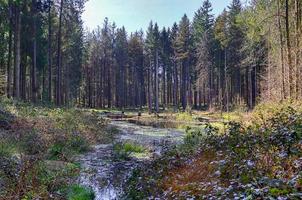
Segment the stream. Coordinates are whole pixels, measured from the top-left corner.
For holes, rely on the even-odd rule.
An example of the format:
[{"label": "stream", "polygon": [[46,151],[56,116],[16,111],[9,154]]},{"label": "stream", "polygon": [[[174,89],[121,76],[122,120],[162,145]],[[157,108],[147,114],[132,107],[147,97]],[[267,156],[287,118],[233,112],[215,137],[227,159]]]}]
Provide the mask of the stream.
[{"label": "stream", "polygon": [[[82,169],[78,179],[78,183],[83,186],[92,188],[95,193],[95,200],[111,200],[118,199],[123,193],[123,187],[133,170],[142,164],[153,160],[169,147],[181,143],[183,140],[184,133],[178,130],[172,129],[157,128],[138,125],[123,121],[118,121],[112,120],[109,125],[119,130],[119,134],[116,135],[112,144],[103,144],[94,146],[93,150],[79,157],[78,161],[81,165]],[[123,143],[125,142],[129,142],[141,145],[148,150],[143,156],[136,157],[134,156],[127,160],[119,160],[115,159],[113,148],[113,143]]]}]

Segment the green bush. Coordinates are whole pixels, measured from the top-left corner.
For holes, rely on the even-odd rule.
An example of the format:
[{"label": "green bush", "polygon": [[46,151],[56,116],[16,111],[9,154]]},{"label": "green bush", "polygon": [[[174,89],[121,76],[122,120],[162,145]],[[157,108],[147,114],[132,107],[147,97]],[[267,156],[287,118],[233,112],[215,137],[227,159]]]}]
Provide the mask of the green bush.
[{"label": "green bush", "polygon": [[72,185],[68,190],[67,199],[70,200],[93,200],[95,197],[95,195],[92,189],[84,187],[77,185]]},{"label": "green bush", "polygon": [[70,136],[70,138],[66,137],[60,137],[59,135],[57,139],[56,137],[56,140],[48,150],[48,158],[52,160],[62,160],[60,159],[67,160],[65,159],[70,158],[75,154],[79,154],[87,152],[89,149],[89,144],[87,140],[83,137],[79,135],[74,135],[76,136]]},{"label": "green bush", "polygon": [[35,155],[40,153],[46,150],[46,145],[44,141],[41,137],[40,135],[39,135],[33,131],[33,132],[28,133],[22,136],[21,138],[20,145],[19,145],[22,152],[29,155]]},{"label": "green bush", "polygon": [[49,148],[48,153],[48,158],[52,160],[58,160],[62,158],[63,155],[64,157],[64,148],[65,148],[64,144],[60,143],[55,143]]},{"label": "green bush", "polygon": [[11,141],[10,141],[6,139],[0,139],[0,157],[9,157],[13,155],[15,152],[16,154],[17,149],[16,144]]},{"label": "green bush", "polygon": [[68,142],[68,146],[70,146],[71,150],[76,152],[77,153],[83,153],[89,150],[89,144],[85,138],[79,135],[75,136],[72,136]]},{"label": "green bush", "polygon": [[116,159],[120,159],[122,160],[129,159],[129,157],[131,154],[132,153],[143,153],[145,152],[145,148],[142,146],[134,143],[128,142],[124,143],[118,143],[114,144],[113,148],[115,156]]}]

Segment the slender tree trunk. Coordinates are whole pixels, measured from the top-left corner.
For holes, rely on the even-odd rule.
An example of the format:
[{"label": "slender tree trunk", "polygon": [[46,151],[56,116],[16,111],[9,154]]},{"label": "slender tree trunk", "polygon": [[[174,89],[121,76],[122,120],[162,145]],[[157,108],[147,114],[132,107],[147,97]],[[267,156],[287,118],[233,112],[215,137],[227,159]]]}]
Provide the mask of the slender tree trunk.
[{"label": "slender tree trunk", "polygon": [[301,31],[300,33],[301,25],[301,19],[300,0],[295,0],[295,6],[296,14],[295,12],[296,17],[295,24],[295,30],[296,46],[295,57],[296,75],[296,99],[299,99],[301,94],[301,86],[299,85],[301,80],[301,74],[300,68],[301,70],[300,61],[300,47]]},{"label": "slender tree trunk", "polygon": [[11,74],[12,70],[11,70],[12,52],[12,31],[13,27],[12,16],[12,6],[10,1],[9,3],[9,38],[8,43],[9,41],[8,48],[7,66],[7,97],[10,98],[11,96]]},{"label": "slender tree trunk", "polygon": [[187,64],[187,60],[185,59],[182,63],[182,104],[183,110],[186,110],[187,106],[187,100],[188,84],[187,86],[188,82],[188,74],[187,69],[188,71],[187,67],[188,68]]},{"label": "slender tree trunk", "polygon": [[152,112],[152,103],[151,90],[152,86],[151,85],[151,74],[152,64],[152,60],[150,57],[150,65],[148,71],[148,102],[149,114],[153,113]]},{"label": "slender tree trunk", "polygon": [[290,28],[289,21],[289,0],[285,0],[286,16],[285,14],[286,27],[286,31],[287,49],[287,55],[289,70],[289,77],[290,91],[290,95],[289,95],[291,99],[294,99],[295,97],[295,91],[296,93],[295,84],[295,71],[294,67],[292,63],[291,48]]},{"label": "slender tree trunk", "polygon": [[59,23],[58,36],[57,59],[56,80],[56,104],[57,106],[61,106],[62,102],[62,88],[61,90],[62,85],[61,81],[62,77],[62,73],[61,58],[61,49],[62,31],[62,23],[64,0],[61,0],[60,5]]},{"label": "slender tree trunk", "polygon": [[283,100],[287,98],[288,94],[287,96],[286,81],[284,60],[284,47],[282,29],[281,21],[280,0],[278,0],[277,3],[278,9],[278,26],[279,30],[280,48],[280,57],[282,73],[282,98]]},{"label": "slender tree trunk", "polygon": [[159,75],[158,73],[159,65],[158,50],[156,50],[156,59],[155,74],[155,108],[157,114],[159,111]]},{"label": "slender tree trunk", "polygon": [[32,3],[32,7],[33,25],[33,50],[32,61],[31,78],[31,90],[32,96],[31,94],[31,99],[33,103],[36,103],[37,98],[36,85],[36,77],[37,59],[37,41],[36,36],[37,33],[36,28],[37,30],[36,23],[36,0],[33,0]]},{"label": "slender tree trunk", "polygon": [[20,67],[21,53],[20,46],[21,40],[20,42],[21,36],[21,14],[19,6],[16,6],[15,9],[15,40],[14,44],[15,48],[15,57],[14,80],[14,97],[17,99],[21,98],[20,97]]},{"label": "slender tree trunk", "polygon": [[111,72],[110,68],[112,67],[111,63],[108,62],[109,66],[108,67],[108,97],[107,95],[108,99],[108,108],[111,108],[112,103],[112,99],[111,86]]},{"label": "slender tree trunk", "polygon": [[51,11],[51,0],[49,0],[48,17],[48,101],[51,102],[52,102],[52,50],[51,46],[52,42],[52,28]]},{"label": "slender tree trunk", "polygon": [[164,111],[167,103],[167,96],[166,92],[167,94],[166,89],[166,65],[164,65],[163,68],[163,84],[162,82],[163,86],[163,96],[162,94],[163,98],[163,103],[162,101],[163,105],[163,107]]},{"label": "slender tree trunk", "polygon": [[225,56],[224,60],[225,60],[224,66],[225,82],[225,88],[226,104],[226,109],[228,113],[229,111],[229,81],[227,75],[228,71],[227,73],[227,50],[225,47]]}]

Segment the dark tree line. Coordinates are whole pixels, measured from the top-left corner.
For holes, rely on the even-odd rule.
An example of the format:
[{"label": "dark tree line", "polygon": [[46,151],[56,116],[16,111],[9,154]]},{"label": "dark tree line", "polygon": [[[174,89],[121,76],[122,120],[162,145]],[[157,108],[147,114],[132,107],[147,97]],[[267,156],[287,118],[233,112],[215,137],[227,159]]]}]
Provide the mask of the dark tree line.
[{"label": "dark tree line", "polygon": [[150,22],[148,30],[129,33],[123,28],[118,28],[106,18],[102,27],[84,33],[81,18],[85,1],[57,0],[29,0],[25,1],[1,0],[0,21],[1,52],[0,57],[2,93],[14,98],[33,102],[54,102],[57,106],[72,104],[88,107],[107,108],[115,107],[122,109],[130,107],[135,108],[148,107],[150,113],[170,107],[176,109],[220,109],[227,110],[239,107],[252,108],[261,101],[299,100],[302,96],[301,81],[301,33],[302,3],[298,0],[252,0],[244,7],[239,0],[234,0],[216,19],[212,12],[212,6],[209,0],[204,1],[191,22],[185,14],[179,22],[169,27],[160,28],[156,22]]},{"label": "dark tree line", "polygon": [[3,73],[2,80],[2,92],[8,96],[19,100],[28,101],[35,103],[40,102],[55,102],[58,106],[67,104],[77,97],[80,83],[83,58],[84,37],[81,18],[85,2],[80,0],[76,1],[66,0],[25,0],[21,1],[15,0],[0,0],[1,18],[0,22],[1,44],[1,61],[0,66]]}]

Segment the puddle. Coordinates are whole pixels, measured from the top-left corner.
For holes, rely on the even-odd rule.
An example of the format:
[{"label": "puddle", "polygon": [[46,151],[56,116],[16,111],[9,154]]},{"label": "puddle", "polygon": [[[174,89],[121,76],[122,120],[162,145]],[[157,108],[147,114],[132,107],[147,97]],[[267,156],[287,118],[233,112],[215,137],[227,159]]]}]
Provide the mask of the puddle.
[{"label": "puddle", "polygon": [[139,156],[126,161],[115,161],[113,153],[113,144],[99,145],[95,146],[92,151],[84,155],[80,156],[77,160],[81,165],[82,169],[78,181],[79,184],[93,189],[97,200],[111,200],[118,199],[123,193],[123,186],[131,174],[132,171],[144,162],[149,161],[160,155],[167,147],[181,143],[183,141],[184,133],[178,130],[172,129],[156,128],[148,126],[144,126],[122,121],[111,121],[109,126],[113,126],[119,130],[120,130],[120,134],[116,135],[114,142],[132,142],[143,146],[148,150],[148,154],[145,156]]}]

